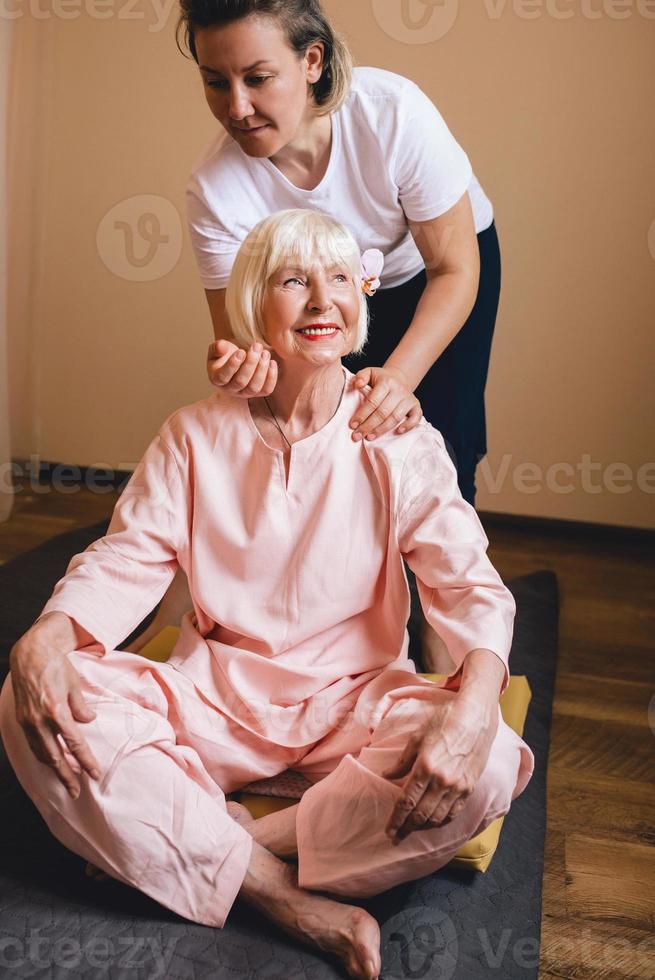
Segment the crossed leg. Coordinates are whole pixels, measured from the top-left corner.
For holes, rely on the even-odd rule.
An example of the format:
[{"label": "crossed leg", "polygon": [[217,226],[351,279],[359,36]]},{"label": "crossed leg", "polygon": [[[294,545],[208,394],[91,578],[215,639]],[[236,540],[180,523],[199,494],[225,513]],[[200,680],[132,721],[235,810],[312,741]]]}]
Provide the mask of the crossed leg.
[{"label": "crossed leg", "polygon": [[[520,793],[528,781],[533,761],[531,752],[519,736],[499,717],[498,726],[486,765],[464,807],[440,827],[414,831],[395,845],[387,836],[386,827],[394,807],[403,790],[405,779],[389,780],[381,774],[396,763],[414,729],[414,696],[421,697],[429,684],[429,698],[454,699],[457,692],[436,687],[431,682],[409,676],[390,694],[390,702],[359,752],[347,752],[327,774],[306,791],[295,810],[300,886],[350,898],[376,895],[402,883],[429,875],[449,862],[459,849],[498,817],[507,813],[514,798]],[[277,818],[283,847],[288,847],[288,828],[282,822],[284,818]],[[276,814],[267,819],[268,847],[276,846],[271,837]],[[315,751],[312,764],[315,774],[320,763]],[[335,735],[336,743],[348,737]]]},{"label": "crossed leg", "polygon": [[[164,665],[151,665],[128,654],[112,653],[101,659],[80,653],[70,655],[81,676],[83,691],[97,716],[82,729],[102,772],[97,782],[78,770],[83,792],[73,801],[52,769],[35,758],[17,718],[10,676],[0,691],[0,728],[8,757],[21,783],[58,841],[113,877],[136,888],[189,920],[222,929],[237,894],[299,941],[337,957],[351,978],[373,980],[380,975],[380,933],[377,921],[364,910],[300,888],[295,870],[258,843],[230,813],[221,788],[210,776],[198,752],[170,722],[181,695],[190,696],[189,682]],[[215,713],[206,719],[205,737],[221,735],[220,718]],[[199,704],[192,720],[201,730],[204,710]]]},{"label": "crossed leg", "polygon": [[[331,765],[330,753],[366,736],[367,745],[343,755],[333,769],[309,789],[298,804],[254,820],[245,807],[228,802],[228,811],[247,828],[253,839],[281,858],[299,857],[301,885],[349,897],[376,894],[404,881],[424,876],[445,865],[464,844],[510,808],[511,803],[526,785],[533,760],[527,746],[499,716],[498,728],[485,768],[464,809],[437,828],[415,831],[396,846],[386,837],[385,828],[405,779],[390,781],[380,774],[399,758],[412,728],[413,700],[410,696],[397,699],[370,735],[353,721],[307,756],[311,761],[308,771],[316,773],[316,765]],[[431,696],[443,699],[456,698],[456,692],[431,688]],[[407,695],[417,688],[406,687]]]}]

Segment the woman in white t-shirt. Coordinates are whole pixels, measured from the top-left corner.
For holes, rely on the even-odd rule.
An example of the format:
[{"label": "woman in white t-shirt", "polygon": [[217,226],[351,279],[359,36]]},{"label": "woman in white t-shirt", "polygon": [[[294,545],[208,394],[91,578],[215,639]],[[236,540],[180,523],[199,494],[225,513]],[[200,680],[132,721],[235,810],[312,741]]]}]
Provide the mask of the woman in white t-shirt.
[{"label": "woman in white t-shirt", "polygon": [[[317,0],[182,0],[178,29],[200,70],[205,98],[222,128],[194,165],[187,189],[188,225],[217,340],[209,349],[208,372],[213,383],[241,397],[274,397],[277,365],[260,343],[245,351],[233,344],[225,309],[225,292],[231,268],[241,242],[263,217],[288,208],[317,208],[347,225],[362,250],[380,249],[385,256],[380,289],[369,300],[371,317],[368,343],[364,353],[343,359],[363,387],[370,385],[365,409],[350,420],[354,439],[373,438],[386,431],[410,429],[422,415],[442,433],[455,464],[462,496],[474,505],[476,463],[486,453],[484,391],[500,287],[500,258],[491,205],[473,174],[469,161],[430,99],[408,78],[377,68],[354,68],[346,44],[336,35]],[[178,619],[187,597],[174,587],[138,647],[164,624]],[[329,300],[316,294],[310,301],[318,324],[329,322]],[[288,441],[294,441],[286,418],[277,415]]]},{"label": "woman in white t-shirt", "polygon": [[[473,505],[475,466],[485,450],[484,390],[500,285],[500,262],[492,206],[473,173],[469,160],[429,98],[409,79],[379,68],[352,68],[348,49],[332,28],[317,0],[181,0],[180,24],[189,51],[199,65],[205,98],[222,127],[194,165],[187,189],[188,224],[201,279],[206,291],[217,339],[231,337],[224,311],[224,293],[237,248],[255,224],[270,213],[288,208],[315,207],[348,225],[362,250],[379,248],[385,257],[380,290],[371,301],[370,341],[363,355],[345,363],[371,385],[370,404],[382,408],[361,423],[354,438],[395,429],[410,410],[405,429],[414,426],[422,413],[445,437],[457,468],[462,495]],[[211,380],[247,398],[272,392],[276,364],[261,363],[260,352],[250,350],[241,364],[235,348],[221,344],[209,366]]]}]

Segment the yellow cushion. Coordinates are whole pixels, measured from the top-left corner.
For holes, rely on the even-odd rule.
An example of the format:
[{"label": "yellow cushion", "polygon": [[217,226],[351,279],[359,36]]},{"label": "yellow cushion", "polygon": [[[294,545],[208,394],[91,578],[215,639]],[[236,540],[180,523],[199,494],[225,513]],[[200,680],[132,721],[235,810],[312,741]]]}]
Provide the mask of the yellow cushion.
[{"label": "yellow cushion", "polygon": [[178,627],[168,626],[161,630],[159,634],[147,643],[140,651],[141,655],[152,661],[160,662],[162,663],[167,661],[172,653],[180,631]]},{"label": "yellow cushion", "polygon": [[[450,863],[455,865],[472,868],[484,872],[488,868],[499,841],[504,817],[499,817],[482,832],[462,846]],[[516,733],[522,736],[528,708],[531,698],[531,690],[525,675],[513,675],[506,690],[500,697],[501,712],[504,720]],[[247,807],[255,818],[283,809],[294,804],[296,800],[241,793],[233,793],[229,798],[236,798]],[[180,632],[176,627],[167,626],[140,651],[141,655],[156,662],[167,662]],[[447,674],[419,674],[434,681],[446,678]]]}]

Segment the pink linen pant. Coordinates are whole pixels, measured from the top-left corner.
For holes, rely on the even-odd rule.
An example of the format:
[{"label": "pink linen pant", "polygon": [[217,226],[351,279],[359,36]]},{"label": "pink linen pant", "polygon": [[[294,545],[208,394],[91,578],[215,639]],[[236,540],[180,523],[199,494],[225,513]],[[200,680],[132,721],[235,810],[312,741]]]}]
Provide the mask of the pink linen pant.
[{"label": "pink linen pant", "polygon": [[[299,749],[282,746],[245,730],[211,704],[189,678],[170,665],[151,662],[138,655],[114,650],[101,657],[79,650],[67,655],[81,678],[83,695],[96,713],[96,720],[79,725],[101,769],[99,781],[81,773],[82,794],[74,801],[49,767],[36,759],[17,720],[10,676],[0,692],[0,731],[10,761],[23,788],[31,798],[54,836],[67,848],[189,920],[221,928],[240,889],[250,861],[253,838],[226,811],[225,795],[253,780],[269,777],[292,767],[314,782],[304,795],[297,810],[299,886],[354,898],[377,894],[397,884],[425,876],[446,864],[463,844],[508,809],[530,779],[534,763],[531,750],[501,717],[487,765],[464,809],[445,826],[412,833],[395,847],[383,832],[404,779],[392,783],[379,774],[398,759],[412,728],[412,697],[452,698],[456,695],[406,670],[387,671],[368,683],[334,729],[319,741]],[[79,767],[62,742],[69,762],[79,772]],[[375,716],[373,729],[365,719]]]}]

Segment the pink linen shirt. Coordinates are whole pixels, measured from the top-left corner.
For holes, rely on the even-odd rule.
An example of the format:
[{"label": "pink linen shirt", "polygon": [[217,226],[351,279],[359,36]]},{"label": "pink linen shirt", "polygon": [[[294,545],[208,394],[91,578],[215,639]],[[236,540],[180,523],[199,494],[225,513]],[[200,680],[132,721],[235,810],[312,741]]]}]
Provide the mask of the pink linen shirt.
[{"label": "pink linen shirt", "polygon": [[[344,397],[334,417],[321,429],[292,446],[287,482],[282,452],[267,445],[254,423],[247,401],[220,392],[173,412],[153,439],[116,505],[107,535],[73,558],[42,612],[62,611],[78,622],[108,651],[115,649],[163,596],[179,565],[187,575],[194,611],[183,618],[181,634],[168,663],[189,677],[207,700],[248,731],[274,744],[297,748],[315,743],[330,732],[372,679],[394,668],[415,671],[407,652],[410,597],[402,556],[415,573],[425,617],[445,642],[458,673],[468,652],[479,647],[492,650],[506,666],[501,694],[509,683],[508,662],[516,603],[486,555],[488,541],[475,510],[461,497],[454,467],[440,433],[424,420],[404,435],[388,433],[372,441],[352,441],[348,421],[365,396],[354,386],[354,375],[346,369]],[[444,686],[457,687],[457,673]]]}]

